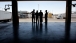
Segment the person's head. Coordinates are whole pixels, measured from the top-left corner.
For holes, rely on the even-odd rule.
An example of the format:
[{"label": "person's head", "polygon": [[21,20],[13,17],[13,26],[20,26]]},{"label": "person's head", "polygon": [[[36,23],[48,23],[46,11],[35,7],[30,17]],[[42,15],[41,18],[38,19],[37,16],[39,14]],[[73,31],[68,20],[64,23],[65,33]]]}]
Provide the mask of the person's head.
[{"label": "person's head", "polygon": [[35,11],[35,9],[32,10]]},{"label": "person's head", "polygon": [[44,11],[47,12],[47,10]]},{"label": "person's head", "polygon": [[38,9],[36,12],[38,13]]}]

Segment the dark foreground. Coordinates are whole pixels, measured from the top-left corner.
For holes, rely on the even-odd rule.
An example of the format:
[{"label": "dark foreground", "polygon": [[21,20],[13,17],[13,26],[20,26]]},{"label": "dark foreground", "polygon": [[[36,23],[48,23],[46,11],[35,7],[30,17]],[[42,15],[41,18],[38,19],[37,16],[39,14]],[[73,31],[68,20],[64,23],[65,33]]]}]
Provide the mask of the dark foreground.
[{"label": "dark foreground", "polygon": [[70,35],[68,32],[68,35],[65,35],[66,31],[65,33],[65,23],[63,22],[49,22],[46,26],[45,23],[42,23],[42,25],[35,25],[37,24],[34,25],[33,23],[33,26],[31,22],[20,22],[19,27],[14,26],[16,27],[14,28],[13,29],[12,23],[0,23],[0,43],[76,43],[75,41],[76,39],[75,35],[76,37],[76,23],[74,22],[71,23]]}]

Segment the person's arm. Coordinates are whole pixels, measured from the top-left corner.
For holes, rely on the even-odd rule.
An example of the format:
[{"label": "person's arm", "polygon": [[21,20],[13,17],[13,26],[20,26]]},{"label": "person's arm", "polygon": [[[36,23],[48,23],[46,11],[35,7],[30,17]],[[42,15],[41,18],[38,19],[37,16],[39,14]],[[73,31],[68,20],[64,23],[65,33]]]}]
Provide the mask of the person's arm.
[{"label": "person's arm", "polygon": [[33,11],[31,11],[30,13],[32,16]]}]

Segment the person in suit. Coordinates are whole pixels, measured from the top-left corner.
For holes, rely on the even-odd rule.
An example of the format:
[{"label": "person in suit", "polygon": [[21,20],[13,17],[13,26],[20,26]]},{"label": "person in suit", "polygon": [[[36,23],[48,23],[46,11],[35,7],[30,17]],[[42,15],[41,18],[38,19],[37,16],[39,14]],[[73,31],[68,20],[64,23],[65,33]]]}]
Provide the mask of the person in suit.
[{"label": "person in suit", "polygon": [[47,23],[47,20],[48,14],[47,10],[45,10],[45,23]]},{"label": "person in suit", "polygon": [[35,22],[35,9],[33,9],[32,13],[31,11],[32,15],[32,23]]},{"label": "person in suit", "polygon": [[40,17],[40,23],[44,22],[43,21],[43,13],[41,9],[39,13]]}]

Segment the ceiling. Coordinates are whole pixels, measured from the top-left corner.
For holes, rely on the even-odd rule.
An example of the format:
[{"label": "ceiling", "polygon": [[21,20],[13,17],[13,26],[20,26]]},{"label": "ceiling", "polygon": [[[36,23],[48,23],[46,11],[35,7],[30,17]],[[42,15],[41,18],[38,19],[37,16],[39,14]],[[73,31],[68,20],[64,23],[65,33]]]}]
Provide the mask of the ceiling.
[{"label": "ceiling", "polygon": [[[65,0],[16,0],[19,1],[67,1]],[[0,0],[1,1],[13,1],[11,0]],[[72,0],[72,1],[76,1],[76,0]]]}]

